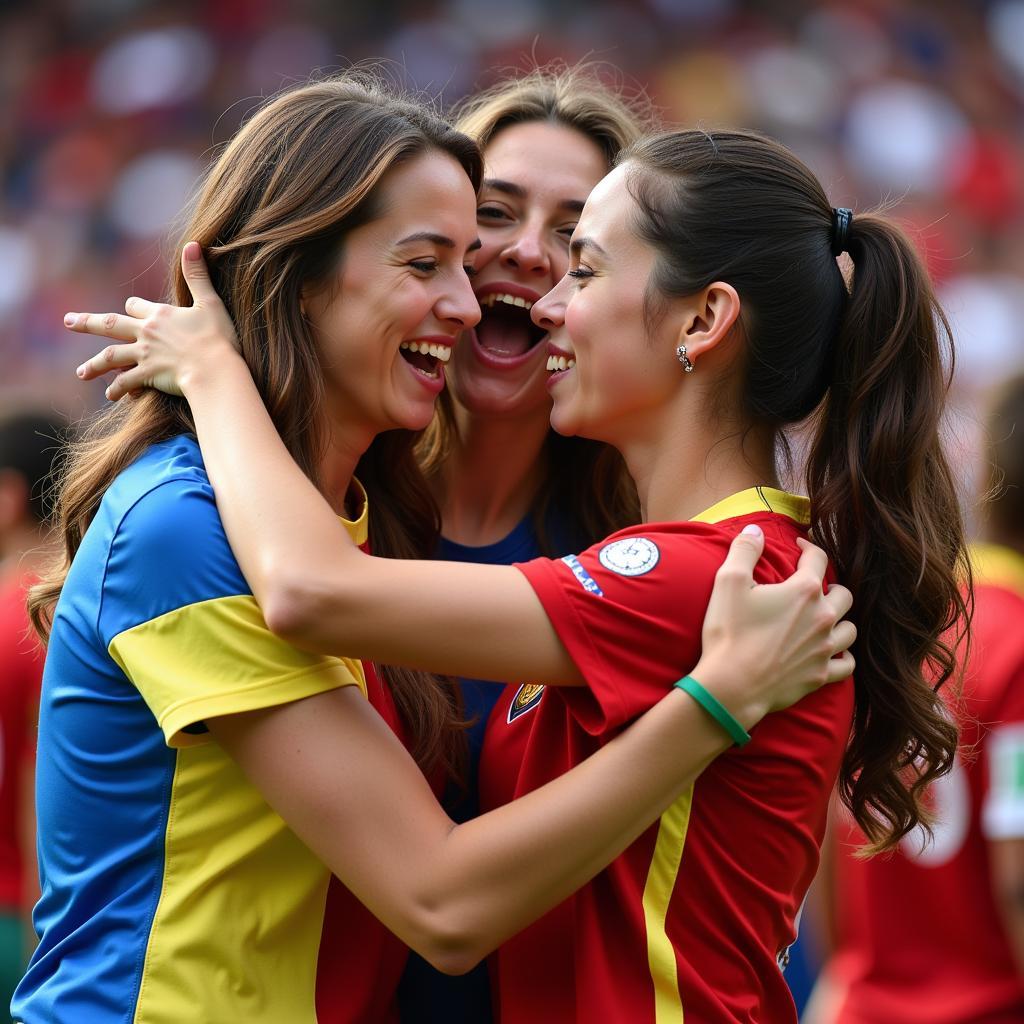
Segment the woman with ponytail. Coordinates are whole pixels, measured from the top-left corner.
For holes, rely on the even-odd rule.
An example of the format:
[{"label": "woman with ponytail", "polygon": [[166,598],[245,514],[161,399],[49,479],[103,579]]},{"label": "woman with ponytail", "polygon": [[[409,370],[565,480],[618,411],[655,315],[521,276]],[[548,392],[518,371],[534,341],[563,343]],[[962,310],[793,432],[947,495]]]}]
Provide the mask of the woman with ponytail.
[{"label": "woman with ponytail", "polygon": [[[50,635],[40,711],[38,817],[42,895],[33,917],[41,940],[12,1005],[20,1022],[180,1024],[181,1020],[310,1024],[398,1020],[395,990],[405,951],[386,929],[445,971],[459,972],[581,886],[648,826],[727,742],[728,734],[688,696],[674,693],[578,770],[514,805],[458,826],[442,811],[423,774],[443,761],[458,727],[449,689],[423,671],[382,669],[383,686],[369,663],[302,651],[271,631],[231,550],[194,432],[205,433],[185,401],[153,392],[104,415],[72,451],[56,503],[65,554],[32,596],[36,623]],[[455,337],[480,317],[465,265],[477,248],[475,210],[481,158],[472,141],[418,103],[395,96],[364,75],[290,89],[255,113],[215,161],[196,207],[176,281],[178,301],[197,301],[188,309],[129,300],[146,324],[139,349],[157,354],[168,322],[187,314],[203,323],[214,357],[224,334],[286,463],[328,512],[332,544],[366,545],[369,508],[381,496],[385,514],[372,513],[368,540],[390,556],[432,548],[437,516],[411,458],[412,434],[429,422]],[[850,623],[835,625],[849,605],[849,592],[821,593],[825,556],[809,549],[793,578],[777,587],[751,588],[761,540],[741,537],[730,549],[696,670],[745,725],[850,671]],[[71,326],[117,338],[137,337],[135,317],[67,316]],[[550,630],[544,656],[556,656],[558,680],[579,686],[583,680]],[[325,917],[332,871],[348,902]],[[698,661],[685,643],[670,679]],[[454,634],[460,627],[445,613],[438,632]],[[218,402],[222,412],[235,407],[230,387]],[[199,254],[206,249],[219,300]],[[174,372],[153,382],[174,391]],[[278,494],[263,510],[276,521]]]},{"label": "woman with ponytail", "polygon": [[[576,555],[507,567],[377,559],[346,543],[327,505],[288,457],[227,337],[208,331],[200,344],[130,317],[117,320],[116,336],[130,341],[144,329],[147,344],[114,346],[85,366],[86,376],[125,367],[110,389],[112,398],[148,385],[182,390],[191,407],[227,534],[271,629],[309,651],[338,652],[476,677],[516,679],[491,716],[482,762],[484,802],[509,810],[569,769],[614,747],[624,726],[659,702],[674,658],[700,650],[700,617],[723,551],[744,530],[765,536],[765,554],[755,579],[764,584],[785,577],[809,528],[871,611],[859,614],[861,670],[856,681],[822,689],[747,733],[721,700],[708,700],[698,672],[678,682],[737,741],[596,879],[499,949],[495,962],[496,998],[504,1024],[526,1021],[796,1021],[782,973],[802,899],[816,869],[830,792],[836,783],[876,849],[888,848],[925,819],[920,790],[951,765],[956,739],[934,690],[954,672],[950,636],[964,630],[962,523],[938,435],[946,381],[944,323],[917,257],[899,232],[880,218],[833,210],[815,177],[786,149],[753,133],[686,131],[660,134],[631,146],[590,195],[573,235],[568,274],[531,312],[548,337],[554,429],[610,443],[621,452],[637,485],[644,521]],[[776,463],[784,429],[809,419],[815,423],[805,498],[781,490]],[[304,835],[329,860],[329,838],[312,825]],[[217,302],[196,266],[196,289],[208,307]],[[848,285],[836,259],[845,250],[854,264]],[[520,860],[509,870],[529,876],[541,864]]]}]

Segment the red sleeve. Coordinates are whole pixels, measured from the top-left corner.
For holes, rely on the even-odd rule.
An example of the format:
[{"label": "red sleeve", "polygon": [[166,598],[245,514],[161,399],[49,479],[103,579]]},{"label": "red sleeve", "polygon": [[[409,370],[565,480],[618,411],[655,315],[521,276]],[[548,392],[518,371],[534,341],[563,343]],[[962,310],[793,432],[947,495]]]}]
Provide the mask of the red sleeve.
[{"label": "red sleeve", "polygon": [[538,559],[516,566],[530,582],[563,643],[587,681],[587,687],[561,689],[560,694],[583,728],[595,736],[621,726],[646,711],[666,694],[673,683],[693,667],[699,657],[702,623],[716,572],[726,554],[730,536],[721,530],[701,524],[680,524],[678,531],[620,534],[579,554],[558,560]]}]

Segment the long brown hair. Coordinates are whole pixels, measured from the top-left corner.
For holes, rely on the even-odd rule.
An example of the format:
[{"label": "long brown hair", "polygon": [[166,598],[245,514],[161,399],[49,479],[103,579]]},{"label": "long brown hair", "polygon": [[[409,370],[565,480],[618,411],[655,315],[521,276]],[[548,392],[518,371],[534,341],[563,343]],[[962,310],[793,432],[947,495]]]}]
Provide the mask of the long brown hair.
[{"label": "long brown hair", "polygon": [[[654,114],[643,94],[605,83],[599,65],[583,63],[568,67],[556,64],[507,79],[464,100],[454,111],[457,127],[478,142],[483,150],[500,131],[515,124],[547,122],[574,130],[599,146],[610,169],[618,153],[654,127]],[[563,554],[558,542],[581,548],[641,519],[636,489],[620,454],[609,445],[588,439],[561,436],[549,430],[545,454],[548,470],[531,507],[531,519],[542,551],[549,555]],[[439,472],[458,436],[451,398],[446,392],[437,406],[434,419],[426,431],[417,452],[428,478]],[[549,533],[555,510],[564,535],[554,539]]]},{"label": "long brown hair", "polygon": [[833,251],[833,210],[815,176],[783,146],[750,131],[676,131],[646,139],[622,155],[632,169],[626,181],[640,208],[640,232],[659,253],[649,297],[692,295],[719,279],[733,285],[742,298],[742,416],[749,427],[770,436],[813,415],[814,433],[807,469],[812,532],[855,597],[854,615],[859,630],[853,730],[840,775],[840,793],[875,849],[885,849],[928,817],[919,800],[926,785],[951,768],[958,735],[936,691],[955,674],[957,642],[968,633],[969,603],[959,585],[969,576],[960,503],[939,434],[952,366],[952,338],[923,265],[903,233],[879,215],[857,214],[845,244],[854,268],[849,291]]},{"label": "long brown hair", "polygon": [[[324,446],[323,379],[316,341],[300,310],[302,289],[329,281],[339,262],[346,234],[375,217],[375,188],[392,167],[430,149],[449,154],[458,161],[478,189],[483,165],[476,144],[424,106],[395,94],[368,73],[353,73],[292,89],[263,106],[235,135],[208,173],[184,237],[201,243],[213,282],[235,323],[241,350],[278,431],[299,467],[316,483]],[[183,399],[150,392],[133,402],[123,402],[102,413],[67,454],[57,501],[57,528],[64,541],[63,558],[30,595],[32,621],[45,639],[70,564],[104,493],[117,475],[154,443],[194,428],[189,408]],[[412,453],[416,435],[396,430],[376,437],[357,468],[371,500],[371,543],[376,554],[394,557],[428,557],[436,545],[440,517]],[[454,761],[460,724],[456,700],[447,684],[426,673],[388,666],[382,669],[397,705],[414,738],[413,754],[423,768]],[[176,261],[171,301],[191,305],[190,293]]]}]

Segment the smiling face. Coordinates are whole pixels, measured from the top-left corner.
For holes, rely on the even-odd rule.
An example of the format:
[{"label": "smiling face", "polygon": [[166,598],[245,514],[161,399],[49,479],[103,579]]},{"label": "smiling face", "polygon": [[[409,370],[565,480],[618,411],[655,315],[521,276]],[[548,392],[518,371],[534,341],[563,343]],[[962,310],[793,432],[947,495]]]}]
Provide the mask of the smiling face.
[{"label": "smiling face", "polygon": [[472,261],[477,239],[475,193],[466,172],[451,156],[431,150],[389,170],[377,188],[378,216],[345,237],[339,272],[328,284],[304,296],[303,307],[318,343],[326,385],[327,412],[334,423],[363,437],[394,428],[421,429],[431,420],[435,398],[445,386],[445,371],[457,334],[477,323],[480,314],[464,265]]},{"label": "smiling face", "polygon": [[548,364],[552,367],[548,387],[554,401],[550,423],[559,433],[603,440],[620,447],[631,439],[652,436],[652,421],[680,392],[680,368],[674,357],[681,322],[672,305],[649,330],[645,320],[645,293],[656,260],[655,251],[638,236],[635,229],[636,204],[626,186],[628,164],[616,168],[596,186],[586,204],[573,237],[569,273],[533,309],[534,322],[549,333]]},{"label": "smiling face", "polygon": [[474,416],[546,415],[550,401],[546,388],[544,332],[533,325],[529,315],[533,303],[556,284],[568,267],[568,241],[587,195],[608,169],[599,146],[572,128],[544,122],[530,122],[506,127],[495,135],[485,150],[485,178],[478,205],[477,222],[482,246],[475,262],[474,290],[483,310],[479,327],[466,332],[454,355],[450,382],[456,399]]}]

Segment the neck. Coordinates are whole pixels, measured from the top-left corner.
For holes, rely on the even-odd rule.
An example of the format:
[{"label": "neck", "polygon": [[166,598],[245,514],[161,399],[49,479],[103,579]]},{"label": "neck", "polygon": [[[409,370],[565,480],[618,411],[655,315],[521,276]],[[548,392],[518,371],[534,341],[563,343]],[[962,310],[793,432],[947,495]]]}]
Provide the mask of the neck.
[{"label": "neck", "polygon": [[774,462],[774,439],[747,434],[740,428],[726,429],[695,402],[658,424],[648,424],[623,443],[616,443],[625,458],[630,473],[636,483],[644,522],[687,521],[731,494],[759,485],[778,486]]},{"label": "neck", "polygon": [[359,460],[372,442],[375,435],[361,426],[346,423],[340,418],[330,418],[328,425],[328,442],[319,466],[321,492],[337,514],[346,516],[346,498]]},{"label": "neck", "polygon": [[455,414],[458,433],[450,456],[435,487],[435,494],[441,507],[443,536],[458,543],[474,546],[496,543],[509,534],[528,512],[543,482],[547,470],[544,449],[549,430],[549,419],[546,407],[519,418],[475,417],[456,403]]}]

